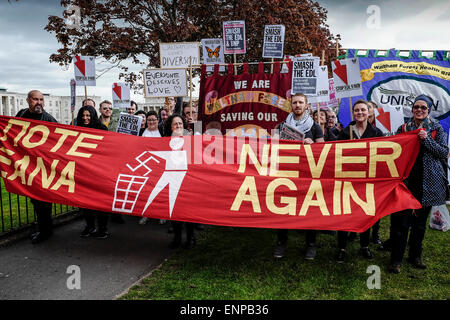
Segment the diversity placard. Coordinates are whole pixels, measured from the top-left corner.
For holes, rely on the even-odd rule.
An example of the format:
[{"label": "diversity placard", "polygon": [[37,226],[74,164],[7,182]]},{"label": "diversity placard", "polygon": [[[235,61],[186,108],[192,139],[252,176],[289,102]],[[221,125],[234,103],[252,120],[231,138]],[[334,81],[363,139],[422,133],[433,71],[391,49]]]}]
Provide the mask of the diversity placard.
[{"label": "diversity placard", "polygon": [[[308,144],[288,140],[254,139],[205,135],[144,139],[140,137],[101,130],[4,116],[0,116],[0,170],[6,189],[10,192],[43,201],[100,211],[104,214],[115,213],[144,217],[226,226],[286,229],[335,230],[363,232],[384,216],[407,209],[417,209],[421,206],[402,182],[408,176],[420,149],[420,142],[416,131],[386,137]],[[113,164],[106,167],[100,164]]]},{"label": "diversity placard", "polygon": [[200,64],[200,42],[176,42],[174,43],[159,43],[160,51],[160,64],[161,68],[189,68],[191,61],[192,65],[196,65]]},{"label": "diversity placard", "polygon": [[119,114],[118,124],[117,125],[116,132],[138,136],[140,131],[142,122],[143,120],[141,116],[134,115],[123,112]]},{"label": "diversity placard", "polygon": [[[201,40],[203,56],[203,64],[224,64],[225,62],[224,54],[223,39],[219,38],[213,39],[203,39]],[[207,71],[209,72],[213,70],[213,66],[208,66]],[[219,70],[221,72],[225,71],[225,67],[221,66]]]},{"label": "diversity placard", "polygon": [[143,69],[144,85],[144,93],[145,97],[180,97],[187,96],[187,84],[186,69]]},{"label": "diversity placard", "polygon": [[74,71],[76,84],[79,86],[96,86],[95,58],[91,56],[75,56],[74,61]]},{"label": "diversity placard", "polygon": [[319,65],[320,61],[318,57],[295,57],[292,59],[293,65],[291,94],[300,93],[313,96],[317,94],[317,81]]},{"label": "diversity placard", "polygon": [[224,54],[242,54],[246,53],[246,48],[245,25],[245,21],[227,21],[223,23],[223,28],[224,50]]},{"label": "diversity placard", "polygon": [[118,109],[124,109],[130,106],[130,88],[128,84],[124,83],[113,83],[112,88],[112,92],[113,108]]},{"label": "diversity placard", "polygon": [[358,58],[352,58],[346,59],[332,61],[332,67],[336,97],[339,98],[358,96],[362,95],[362,89],[360,69],[359,60]]},{"label": "diversity placard", "polygon": [[263,55],[263,58],[283,58],[283,51],[284,41],[285,29],[284,25],[266,25],[264,31]]}]

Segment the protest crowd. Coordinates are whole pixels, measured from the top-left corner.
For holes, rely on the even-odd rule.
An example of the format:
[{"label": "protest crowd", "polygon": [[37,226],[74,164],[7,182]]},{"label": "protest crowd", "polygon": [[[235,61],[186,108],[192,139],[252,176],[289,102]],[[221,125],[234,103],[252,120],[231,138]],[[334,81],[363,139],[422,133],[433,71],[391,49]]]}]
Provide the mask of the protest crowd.
[{"label": "protest crowd", "polygon": [[[427,95],[418,95],[414,101],[412,108],[413,117],[398,129],[397,133],[421,129],[417,134],[420,141],[420,152],[405,185],[422,205],[422,209],[394,213],[390,215],[390,239],[381,240],[379,236],[379,221],[365,231],[359,234],[361,258],[372,259],[374,254],[370,249],[370,242],[379,249],[391,251],[391,262],[388,270],[393,273],[399,273],[407,246],[409,242],[409,254],[408,261],[414,268],[425,269],[426,266],[422,260],[422,245],[431,206],[444,204],[448,195],[446,176],[442,163],[446,162],[449,152],[446,135],[439,123],[428,115],[433,101]],[[312,110],[306,95],[298,93],[291,97],[292,112],[276,128],[281,130],[285,124],[294,127],[304,135],[304,144],[342,140],[371,138],[384,136],[375,125],[373,113],[377,106],[372,102],[358,100],[351,106],[354,120],[343,129],[332,108]],[[157,112],[151,111],[146,113],[137,109],[137,104],[132,101],[126,112],[143,118],[139,135],[146,138],[202,134],[196,131],[199,104],[196,100],[191,105],[180,98],[169,97],[166,101],[166,106]],[[103,130],[112,130],[112,103],[106,100],[101,102],[97,112],[94,100],[85,99],[76,117],[75,126],[85,127]],[[80,233],[80,237],[103,239],[108,238],[108,219],[116,223],[125,223],[120,214],[100,212],[87,209],[81,209],[87,225]],[[336,262],[343,263],[346,259],[346,248],[348,241],[355,239],[356,234],[343,231],[306,230],[305,235],[306,254],[304,259],[313,260],[316,255],[316,237],[326,233],[336,236]],[[203,229],[202,225],[194,223],[162,220],[157,219],[160,224],[168,224],[168,231],[174,235],[170,247],[174,249],[182,245],[183,228],[187,231],[183,248],[192,248],[196,242],[195,232]],[[44,110],[44,96],[38,90],[31,90],[27,96],[28,107],[18,112],[17,117],[52,122],[57,121]],[[32,242],[36,244],[45,241],[52,235],[51,204],[32,199],[36,209],[39,231],[32,235]],[[275,232],[277,240],[274,249],[273,257],[280,260],[285,254],[288,237],[288,229],[280,229]],[[214,121],[206,125],[207,134],[220,134],[220,123]],[[145,225],[150,218],[144,217],[139,220],[139,224]]]}]

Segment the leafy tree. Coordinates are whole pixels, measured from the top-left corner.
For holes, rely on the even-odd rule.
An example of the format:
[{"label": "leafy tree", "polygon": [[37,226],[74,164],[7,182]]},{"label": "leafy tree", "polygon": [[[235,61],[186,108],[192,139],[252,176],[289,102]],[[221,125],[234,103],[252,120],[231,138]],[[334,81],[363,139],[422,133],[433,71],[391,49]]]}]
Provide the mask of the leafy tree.
[{"label": "leafy tree", "polygon": [[[129,82],[134,83],[139,79],[139,75],[128,71],[127,67],[120,65],[123,61],[130,60],[145,67],[159,67],[159,42],[199,41],[203,38],[211,38],[222,37],[222,22],[232,20],[246,20],[247,51],[246,55],[238,55],[238,61],[261,61],[263,40],[264,24],[284,24],[286,28],[284,53],[293,54],[310,52],[319,57],[325,49],[325,60],[329,61],[336,56],[335,50],[336,42],[341,37],[332,35],[326,23],[327,11],[316,2],[309,0],[167,0],[96,0],[62,0],[61,5],[66,8],[61,17],[50,16],[46,30],[55,34],[62,47],[50,56],[50,61],[68,66],[76,54],[102,57],[124,71],[119,76]],[[78,28],[67,27],[66,20],[72,13],[68,9],[72,6],[80,7],[81,18]],[[232,61],[232,56],[227,56],[228,61]]]}]

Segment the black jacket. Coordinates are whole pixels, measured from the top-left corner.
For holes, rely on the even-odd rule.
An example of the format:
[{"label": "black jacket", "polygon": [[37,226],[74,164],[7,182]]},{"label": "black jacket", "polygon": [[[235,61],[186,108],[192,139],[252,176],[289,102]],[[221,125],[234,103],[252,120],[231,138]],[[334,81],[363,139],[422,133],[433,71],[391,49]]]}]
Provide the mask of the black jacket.
[{"label": "black jacket", "polygon": [[[366,129],[361,137],[361,139],[366,138],[371,138],[384,136],[381,130],[369,124],[368,124]],[[337,140],[350,140],[350,125],[352,125],[352,128],[355,128],[356,121],[352,121],[349,126],[346,127],[340,132]],[[358,139],[358,138],[354,133],[353,136],[354,139]]]},{"label": "black jacket", "polygon": [[28,119],[39,120],[44,121],[57,123],[57,121],[52,115],[48,113],[44,110],[42,114],[35,114],[30,112],[28,108],[24,108],[26,109],[21,109],[16,115],[16,117],[24,118]]}]

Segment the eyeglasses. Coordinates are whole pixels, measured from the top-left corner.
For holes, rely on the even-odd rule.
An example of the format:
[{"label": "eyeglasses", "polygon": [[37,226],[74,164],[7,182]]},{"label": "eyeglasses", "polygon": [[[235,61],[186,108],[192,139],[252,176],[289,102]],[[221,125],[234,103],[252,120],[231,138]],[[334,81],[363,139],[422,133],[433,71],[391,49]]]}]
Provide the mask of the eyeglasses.
[{"label": "eyeglasses", "polygon": [[418,106],[414,105],[413,108],[415,110],[420,109],[424,111],[428,109],[428,107],[424,106]]},{"label": "eyeglasses", "polygon": [[112,107],[108,108],[109,107],[103,107],[102,110],[112,110]]}]

